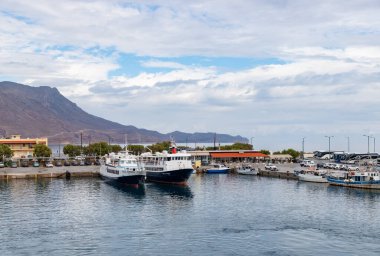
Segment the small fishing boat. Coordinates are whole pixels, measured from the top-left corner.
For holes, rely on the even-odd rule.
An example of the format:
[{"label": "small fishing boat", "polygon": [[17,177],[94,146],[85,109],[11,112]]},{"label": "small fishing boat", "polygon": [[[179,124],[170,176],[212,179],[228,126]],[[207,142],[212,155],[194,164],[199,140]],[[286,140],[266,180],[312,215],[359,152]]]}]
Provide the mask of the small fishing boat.
[{"label": "small fishing boat", "polygon": [[297,178],[301,181],[310,182],[323,183],[327,183],[326,172],[325,170],[307,170],[305,171],[294,171],[294,174],[299,177]]},{"label": "small fishing boat", "polygon": [[120,183],[124,184],[137,185],[144,183],[145,177],[144,173],[139,169],[136,158],[135,156],[129,154],[126,150],[125,152],[120,152],[117,154],[111,154],[106,158],[105,163],[102,163],[100,169],[100,176],[104,179],[108,181]]},{"label": "small fishing boat", "polygon": [[229,172],[230,168],[222,164],[215,164],[210,168],[206,169],[206,173],[213,174],[225,174]]},{"label": "small fishing boat", "polygon": [[377,171],[350,171],[348,172],[344,172],[344,174],[342,175],[336,175],[332,174],[327,177],[327,180],[330,185],[342,186],[347,187],[357,188],[372,189],[380,189],[380,179],[379,172]]},{"label": "small fishing boat", "polygon": [[243,175],[257,175],[258,173],[258,172],[255,168],[247,166],[242,166],[237,169],[237,173]]}]

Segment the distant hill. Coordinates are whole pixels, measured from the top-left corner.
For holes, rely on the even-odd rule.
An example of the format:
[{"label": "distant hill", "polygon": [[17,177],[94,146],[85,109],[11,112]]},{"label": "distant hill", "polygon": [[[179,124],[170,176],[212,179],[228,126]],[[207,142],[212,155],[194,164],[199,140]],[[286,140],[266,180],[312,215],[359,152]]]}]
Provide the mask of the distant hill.
[{"label": "distant hill", "polygon": [[[112,137],[112,143],[124,143],[124,137],[127,133],[129,143],[146,143],[157,142],[170,139],[172,135],[177,143],[192,142],[202,143],[213,142],[214,138],[214,133],[186,133],[177,131],[167,134],[163,134],[156,131],[141,129],[131,125],[124,125],[101,118],[87,113],[65,97],[55,88],[45,86],[37,87],[32,87],[11,82],[0,82],[0,137],[4,137],[13,134],[19,134],[23,137],[49,137],[49,144],[58,143],[70,143],[79,144],[81,134],[84,143],[100,141],[109,141]],[[233,136],[225,134],[216,134],[217,142],[227,143],[230,142],[249,142],[246,138],[239,136]]]}]

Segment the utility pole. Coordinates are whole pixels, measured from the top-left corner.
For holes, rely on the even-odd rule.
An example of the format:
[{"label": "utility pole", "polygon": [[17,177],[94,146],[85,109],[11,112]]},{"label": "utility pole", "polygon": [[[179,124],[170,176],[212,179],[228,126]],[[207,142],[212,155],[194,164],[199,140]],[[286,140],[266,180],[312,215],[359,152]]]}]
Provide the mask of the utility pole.
[{"label": "utility pole", "polygon": [[370,153],[369,148],[369,139],[372,137],[369,135],[364,135],[362,136],[367,137],[368,142],[367,143],[367,149],[368,155]]},{"label": "utility pole", "polygon": [[305,137],[303,137],[302,140],[302,159],[304,159],[304,147]]},{"label": "utility pole", "polygon": [[376,153],[376,139],[377,138],[373,137],[374,141],[374,153]]},{"label": "utility pole", "polygon": [[330,139],[334,137],[335,136],[324,136],[328,138],[329,146],[329,153],[330,157],[329,157],[331,160],[331,154],[330,143]]},{"label": "utility pole", "polygon": [[81,156],[83,151],[83,145],[82,147],[83,143],[83,135],[81,131],[80,136],[81,150]]},{"label": "utility pole", "polygon": [[347,138],[347,151],[349,154],[350,150],[350,137],[349,136],[345,137]]}]

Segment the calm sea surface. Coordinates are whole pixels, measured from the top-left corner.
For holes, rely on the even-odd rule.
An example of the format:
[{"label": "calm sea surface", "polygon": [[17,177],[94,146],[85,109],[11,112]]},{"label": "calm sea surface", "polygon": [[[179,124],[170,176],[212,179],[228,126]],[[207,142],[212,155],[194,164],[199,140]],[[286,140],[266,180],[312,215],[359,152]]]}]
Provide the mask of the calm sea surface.
[{"label": "calm sea surface", "polygon": [[0,182],[0,255],[201,255],[380,255],[380,192],[367,191],[328,186],[323,184],[301,183],[297,181],[233,175],[192,175],[186,188],[166,185],[146,184],[143,189],[138,189],[112,186],[97,178],[64,180],[59,179],[35,181],[31,180],[14,180],[7,182]]}]

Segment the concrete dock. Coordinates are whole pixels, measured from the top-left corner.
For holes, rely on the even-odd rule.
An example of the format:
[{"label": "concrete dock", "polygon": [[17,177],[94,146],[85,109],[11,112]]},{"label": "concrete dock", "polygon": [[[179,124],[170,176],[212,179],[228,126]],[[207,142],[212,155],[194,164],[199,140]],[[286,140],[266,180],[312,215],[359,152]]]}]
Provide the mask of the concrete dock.
[{"label": "concrete dock", "polygon": [[[45,167],[26,167],[10,168],[8,167],[0,169],[0,180],[19,179],[33,179],[50,178],[83,177],[99,177],[99,172],[100,166],[90,165],[92,166],[67,166],[47,168]],[[256,163],[251,165],[260,171],[258,175],[269,177],[298,180],[298,177],[294,173],[294,169],[300,169],[299,164],[288,163],[282,164],[276,164],[278,171],[273,171],[265,170],[265,163]],[[232,164],[228,166],[231,168],[232,172],[236,172],[237,165]],[[207,166],[202,166],[199,170],[199,172],[204,172]]]},{"label": "concrete dock", "polygon": [[45,167],[26,167],[10,168],[8,167],[0,169],[0,180],[19,179],[29,179],[52,178],[58,178],[81,177],[99,177],[99,170],[100,166],[96,166],[92,165],[93,166],[67,166],[47,168]]}]

